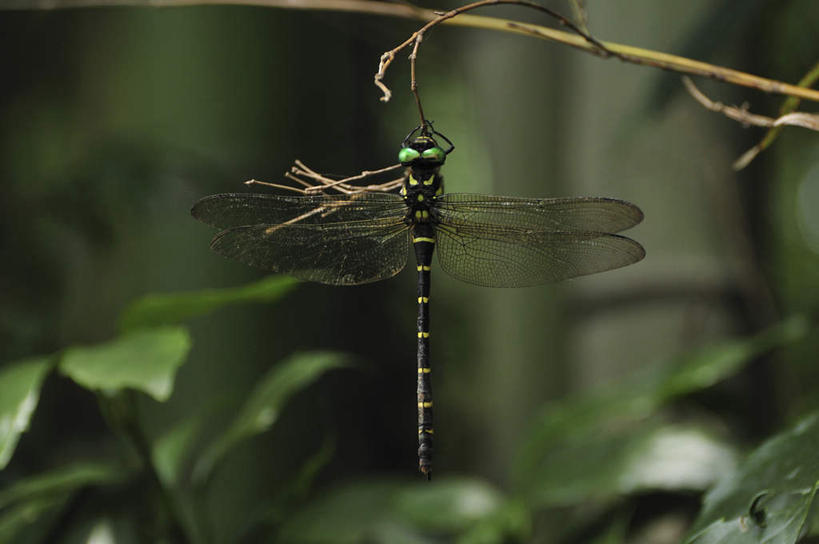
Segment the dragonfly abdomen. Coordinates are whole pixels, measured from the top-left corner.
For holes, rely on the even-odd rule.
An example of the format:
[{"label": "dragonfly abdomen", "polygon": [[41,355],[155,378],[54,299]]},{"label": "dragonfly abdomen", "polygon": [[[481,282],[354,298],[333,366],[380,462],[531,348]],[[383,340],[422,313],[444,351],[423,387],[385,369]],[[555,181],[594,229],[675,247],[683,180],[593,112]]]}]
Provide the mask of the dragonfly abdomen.
[{"label": "dragonfly abdomen", "polygon": [[417,396],[419,447],[418,452],[420,472],[429,479],[431,475],[431,465],[433,450],[433,406],[430,375],[431,371],[429,352],[429,307],[431,263],[435,244],[435,231],[430,223],[419,223],[412,227],[412,241],[416,256],[418,276],[417,291],[418,314],[417,319]]}]

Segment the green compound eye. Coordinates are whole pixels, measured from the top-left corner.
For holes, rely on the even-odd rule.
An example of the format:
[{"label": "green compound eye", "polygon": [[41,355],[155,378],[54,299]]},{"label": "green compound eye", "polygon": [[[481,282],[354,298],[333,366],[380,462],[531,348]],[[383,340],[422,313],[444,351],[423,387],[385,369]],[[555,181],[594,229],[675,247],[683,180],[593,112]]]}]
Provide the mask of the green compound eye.
[{"label": "green compound eye", "polygon": [[404,147],[399,151],[398,158],[400,163],[405,164],[409,163],[416,159],[420,157],[419,151],[408,147]]},{"label": "green compound eye", "polygon": [[434,147],[424,150],[421,156],[425,159],[443,163],[445,159],[445,154],[442,148]]}]

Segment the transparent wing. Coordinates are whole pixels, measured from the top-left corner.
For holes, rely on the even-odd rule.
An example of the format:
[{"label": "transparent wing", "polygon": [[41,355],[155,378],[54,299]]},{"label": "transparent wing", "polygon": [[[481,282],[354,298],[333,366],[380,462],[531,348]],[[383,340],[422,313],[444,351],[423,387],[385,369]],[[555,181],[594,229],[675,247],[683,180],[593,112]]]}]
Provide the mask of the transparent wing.
[{"label": "transparent wing", "polygon": [[566,232],[591,232],[614,233],[627,229],[639,223],[643,218],[642,210],[630,203],[614,199],[595,197],[536,199],[474,194],[451,193],[436,198],[435,207],[438,211],[440,223],[456,226],[476,224],[527,228]]},{"label": "transparent wing", "polygon": [[211,248],[219,254],[265,270],[291,275],[305,280],[334,285],[355,285],[373,282],[392,277],[405,267],[408,251],[408,225],[392,218],[358,223],[337,223],[314,225],[300,223],[284,225],[261,224],[235,227],[221,232],[211,241]]},{"label": "transparent wing", "polygon": [[531,229],[512,226],[462,225],[441,225],[436,226],[438,258],[442,269],[457,279],[477,285],[495,287],[521,287],[537,285],[614,269],[634,263],[642,259],[646,253],[640,244],[628,238],[612,234],[596,232],[556,232],[544,229]]},{"label": "transparent wing", "polygon": [[197,201],[191,211],[193,217],[209,225],[224,229],[238,226],[264,224],[278,224],[288,222],[308,224],[321,224],[363,221],[378,219],[403,217],[406,213],[407,208],[402,197],[388,193],[359,193],[352,195],[334,195],[288,196],[248,193],[227,193],[208,196]]}]

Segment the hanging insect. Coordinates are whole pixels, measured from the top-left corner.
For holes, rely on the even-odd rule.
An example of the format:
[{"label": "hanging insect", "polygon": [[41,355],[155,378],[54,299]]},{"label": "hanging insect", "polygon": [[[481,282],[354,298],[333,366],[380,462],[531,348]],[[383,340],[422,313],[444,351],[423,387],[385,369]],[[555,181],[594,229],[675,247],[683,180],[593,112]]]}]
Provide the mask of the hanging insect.
[{"label": "hanging insect", "polygon": [[537,199],[475,194],[445,194],[440,170],[455,145],[426,121],[403,140],[398,156],[406,171],[398,194],[366,191],[349,194],[320,194],[293,196],[246,193],[215,194],[197,201],[191,212],[196,219],[223,230],[212,239],[211,248],[219,254],[265,270],[330,285],[360,285],[393,277],[406,266],[409,242],[414,246],[417,272],[417,398],[420,472],[430,479],[433,441],[429,317],[430,279],[433,250],[437,247],[440,267],[455,279],[486,287],[518,287],[533,286],[614,269],[640,261],[646,253],[640,244],[617,233],[638,224],[644,216],[637,206],[621,200],[594,197]]}]

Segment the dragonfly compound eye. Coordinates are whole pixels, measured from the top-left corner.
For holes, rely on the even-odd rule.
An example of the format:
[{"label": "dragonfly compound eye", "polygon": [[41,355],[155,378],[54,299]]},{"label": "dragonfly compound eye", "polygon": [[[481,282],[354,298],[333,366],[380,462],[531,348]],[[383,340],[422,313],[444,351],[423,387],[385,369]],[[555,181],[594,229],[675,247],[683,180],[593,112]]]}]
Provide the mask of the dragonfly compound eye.
[{"label": "dragonfly compound eye", "polygon": [[406,165],[417,159],[421,156],[419,152],[413,148],[407,147],[403,147],[400,151],[398,155],[399,162]]},{"label": "dragonfly compound eye", "polygon": [[439,163],[443,163],[445,159],[446,155],[442,149],[438,147],[433,147],[423,151],[421,155],[423,159],[433,161]]}]

